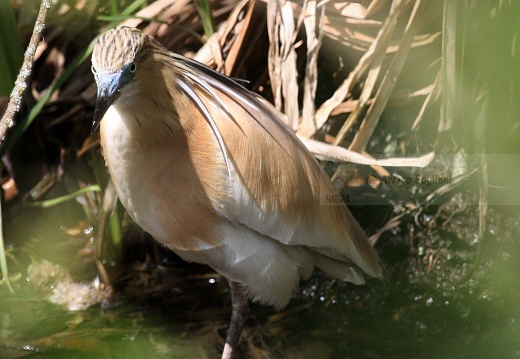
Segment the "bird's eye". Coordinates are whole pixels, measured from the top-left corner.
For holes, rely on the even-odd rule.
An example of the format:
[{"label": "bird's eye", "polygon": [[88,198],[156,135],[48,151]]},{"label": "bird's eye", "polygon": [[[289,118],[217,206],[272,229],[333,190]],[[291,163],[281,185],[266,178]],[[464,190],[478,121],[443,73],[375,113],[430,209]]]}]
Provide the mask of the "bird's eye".
[{"label": "bird's eye", "polygon": [[135,73],[137,67],[135,63],[131,63],[130,67],[129,68],[129,73],[133,74],[134,73]]}]

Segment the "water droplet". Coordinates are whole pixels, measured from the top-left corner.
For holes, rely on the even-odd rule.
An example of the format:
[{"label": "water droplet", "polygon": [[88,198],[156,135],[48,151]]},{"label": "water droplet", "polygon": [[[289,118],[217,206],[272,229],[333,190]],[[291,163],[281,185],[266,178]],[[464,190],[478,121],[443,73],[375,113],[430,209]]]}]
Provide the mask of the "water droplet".
[{"label": "water droplet", "polygon": [[421,322],[416,322],[416,325],[419,329],[424,330],[427,328],[426,324],[425,324]]},{"label": "water droplet", "polygon": [[27,344],[23,346],[23,348],[24,350],[35,351],[35,347],[31,345]]}]

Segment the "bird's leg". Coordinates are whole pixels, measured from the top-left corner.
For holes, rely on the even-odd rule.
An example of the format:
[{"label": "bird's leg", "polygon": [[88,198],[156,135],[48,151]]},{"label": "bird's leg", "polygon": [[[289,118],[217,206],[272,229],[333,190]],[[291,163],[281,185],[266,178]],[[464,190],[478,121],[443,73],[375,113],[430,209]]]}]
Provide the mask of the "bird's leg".
[{"label": "bird's leg", "polygon": [[225,346],[222,355],[221,359],[235,359],[236,351],[240,337],[243,324],[244,323],[248,307],[248,296],[243,287],[239,284],[228,279],[228,281],[231,290],[232,302],[232,313],[230,323],[228,329]]}]

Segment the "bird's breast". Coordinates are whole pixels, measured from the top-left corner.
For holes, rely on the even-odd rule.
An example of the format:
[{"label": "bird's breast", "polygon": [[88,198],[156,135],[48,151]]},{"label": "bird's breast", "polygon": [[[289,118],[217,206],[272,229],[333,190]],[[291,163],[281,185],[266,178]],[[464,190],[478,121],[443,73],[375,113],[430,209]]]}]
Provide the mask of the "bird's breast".
[{"label": "bird's breast", "polygon": [[[164,114],[145,114],[136,109],[129,111],[113,105],[107,112],[101,124],[101,142],[105,159],[119,198],[129,214],[136,223],[156,239],[172,250],[197,250],[219,245],[220,239],[215,229],[220,220],[213,207],[214,199],[201,179],[200,171],[197,167],[202,160],[190,151],[190,144],[184,132],[180,131],[173,133]],[[209,171],[212,163],[206,163],[205,171]],[[214,176],[211,181],[218,182],[218,176]],[[212,183],[212,187],[218,187],[218,183]],[[154,120],[153,127],[149,124]]]}]

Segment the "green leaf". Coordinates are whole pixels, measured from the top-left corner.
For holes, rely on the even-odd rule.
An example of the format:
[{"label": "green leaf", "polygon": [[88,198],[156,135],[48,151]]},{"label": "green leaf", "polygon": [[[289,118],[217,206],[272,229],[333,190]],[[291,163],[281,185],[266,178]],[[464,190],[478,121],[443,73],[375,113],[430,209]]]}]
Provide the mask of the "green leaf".
[{"label": "green leaf", "polygon": [[208,0],[196,0],[195,3],[200,16],[202,21],[204,32],[208,39],[214,32],[214,22],[211,10],[210,1]]},{"label": "green leaf", "polygon": [[92,185],[87,187],[79,189],[79,190],[73,193],[48,200],[43,201],[39,201],[30,203],[31,206],[46,208],[51,207],[72,199],[87,192],[101,192],[101,188],[97,185]]}]

